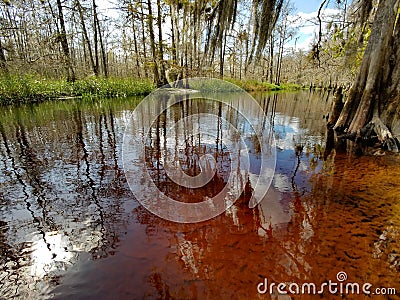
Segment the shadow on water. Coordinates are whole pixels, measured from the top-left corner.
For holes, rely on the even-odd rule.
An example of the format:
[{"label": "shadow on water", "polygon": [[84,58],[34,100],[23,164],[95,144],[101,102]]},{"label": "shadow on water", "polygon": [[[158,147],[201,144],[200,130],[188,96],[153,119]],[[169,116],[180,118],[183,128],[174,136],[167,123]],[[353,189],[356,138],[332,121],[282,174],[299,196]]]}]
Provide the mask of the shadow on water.
[{"label": "shadow on water", "polygon": [[[194,113],[211,113],[227,119],[245,135],[251,158],[250,172],[241,182],[243,189],[242,197],[226,212],[208,221],[196,224],[180,224],[166,221],[150,213],[135,200],[127,184],[122,166],[121,147],[124,129],[130,114],[140,99],[123,100],[107,100],[95,103],[73,102],[55,102],[0,111],[0,265],[0,298],[165,299],[258,299],[257,284],[267,278],[269,282],[313,282],[317,284],[336,280],[337,272],[346,271],[350,282],[369,282],[375,287],[392,287],[400,291],[400,202],[400,157],[391,155],[354,157],[333,151],[324,161],[327,113],[330,108],[330,94],[300,92],[287,94],[259,94],[253,95],[268,114],[257,117],[263,127],[268,120],[272,125],[276,137],[277,164],[271,187],[263,201],[254,209],[248,209],[253,174],[257,173],[257,143],[238,112],[216,102],[190,100],[181,102],[159,116],[147,138],[146,151],[147,169],[160,190],[180,201],[198,202],[219,192],[226,183],[229,166],[230,153],[222,141],[234,138],[222,123],[206,124],[208,132],[215,132],[216,140],[190,135],[196,123],[181,122],[179,126],[171,127],[169,122],[175,122]],[[201,170],[200,155],[209,154],[216,158],[216,174],[206,186],[195,191],[180,187],[169,179],[162,163],[166,153],[177,159],[187,175],[196,176]],[[226,99],[235,107],[246,106],[228,93]],[[277,299],[277,295],[262,295],[267,299]]]}]

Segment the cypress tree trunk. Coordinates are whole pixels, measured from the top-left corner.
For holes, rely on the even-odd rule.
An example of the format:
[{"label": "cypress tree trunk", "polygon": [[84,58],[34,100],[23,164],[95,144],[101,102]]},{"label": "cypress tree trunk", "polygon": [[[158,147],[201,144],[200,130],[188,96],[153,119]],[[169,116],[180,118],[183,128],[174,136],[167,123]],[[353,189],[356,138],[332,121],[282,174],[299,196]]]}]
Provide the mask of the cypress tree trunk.
[{"label": "cypress tree trunk", "polygon": [[335,130],[341,133],[345,133],[345,137],[357,140],[370,138],[365,134],[374,132],[382,145],[386,143],[387,149],[398,152],[398,141],[400,134],[399,108],[400,100],[400,28],[398,20],[400,0],[381,0],[379,4],[375,19],[373,24],[370,38],[361,64],[359,73],[350,91],[342,112],[335,126]]}]

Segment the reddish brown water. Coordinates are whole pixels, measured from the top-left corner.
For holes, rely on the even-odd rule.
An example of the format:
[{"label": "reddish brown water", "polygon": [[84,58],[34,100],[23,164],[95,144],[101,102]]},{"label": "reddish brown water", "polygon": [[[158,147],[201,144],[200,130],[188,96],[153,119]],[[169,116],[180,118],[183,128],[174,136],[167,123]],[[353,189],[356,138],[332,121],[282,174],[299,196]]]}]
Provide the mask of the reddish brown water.
[{"label": "reddish brown water", "polygon": [[[267,277],[269,283],[315,283],[318,287],[329,280],[337,282],[336,275],[343,270],[349,276],[346,282],[371,283],[374,288],[395,288],[400,294],[400,156],[392,155],[360,157],[334,153],[326,161],[322,161],[325,127],[323,116],[330,107],[325,95],[302,93],[282,94],[276,97],[256,96],[270,114],[277,139],[277,165],[273,182],[266,198],[254,209],[248,208],[248,191],[225,213],[208,221],[196,224],[179,224],[163,220],[147,211],[134,199],[125,179],[121,159],[121,146],[124,123],[137,101],[105,101],[95,104],[70,102],[43,104],[36,106],[2,110],[0,122],[0,202],[0,257],[1,271],[0,298],[113,299],[289,299],[281,295],[259,295],[257,285]],[[329,294],[326,290],[323,295],[299,295],[290,297],[297,299],[370,299],[364,295]],[[168,192],[193,201],[193,193],[183,190]],[[225,182],[215,179],[208,188],[215,193]],[[398,296],[377,296],[372,299],[398,299]],[[302,152],[295,152],[295,143],[305,145]]]}]

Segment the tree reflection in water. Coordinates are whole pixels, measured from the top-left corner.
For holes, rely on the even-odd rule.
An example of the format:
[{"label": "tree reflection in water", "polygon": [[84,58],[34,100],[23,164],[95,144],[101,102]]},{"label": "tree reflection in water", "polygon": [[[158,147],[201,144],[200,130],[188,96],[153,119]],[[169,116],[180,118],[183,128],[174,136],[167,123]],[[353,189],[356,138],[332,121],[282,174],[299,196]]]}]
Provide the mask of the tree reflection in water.
[{"label": "tree reflection in water", "polygon": [[[400,175],[399,158],[388,155],[381,157],[354,157],[334,152],[323,162],[325,122],[322,118],[329,106],[328,95],[302,92],[288,95],[255,95],[273,123],[277,142],[277,166],[272,186],[262,203],[254,209],[248,208],[252,177],[242,178],[246,187],[241,198],[225,213],[208,221],[197,224],[177,224],[160,219],[147,211],[132,198],[123,174],[121,159],[122,131],[130,112],[137,102],[103,101],[94,104],[69,102],[46,104],[0,111],[0,185],[1,217],[0,221],[1,271],[0,296],[4,298],[66,298],[191,299],[257,299],[257,284],[267,277],[270,282],[314,282],[318,284],[335,279],[338,271],[345,271],[352,282],[370,282],[375,286],[400,288],[399,277],[400,184],[397,179]],[[221,143],[226,133],[219,124],[213,124],[219,138],[207,143],[188,135],[193,124],[177,127],[171,132],[165,120],[171,117],[178,119],[194,112],[214,112],[228,119],[235,127],[240,127],[240,116],[215,103],[185,101],[160,117],[154,125],[147,149],[148,167],[160,189],[183,200],[200,201],[202,196],[215,194],[224,184],[224,170],[224,155],[229,152]],[[170,136],[177,145],[181,138],[185,141],[184,147],[173,152],[191,176],[199,172],[198,155],[208,152],[219,157],[216,177],[199,193],[174,186],[166,177],[161,159]],[[299,135],[304,146],[302,154],[296,156],[294,140]],[[254,151],[251,155],[257,156],[257,145],[250,137],[246,143]],[[245,105],[231,95],[226,99],[238,107]]]},{"label": "tree reflection in water", "polygon": [[122,172],[118,160],[116,123],[111,107],[101,108],[90,114],[85,106],[85,113],[78,103],[56,103],[39,106],[15,108],[9,116],[5,110],[0,126],[1,140],[1,154],[0,167],[2,174],[0,182],[2,206],[1,217],[3,221],[1,233],[2,262],[1,275],[2,287],[0,293],[1,297],[35,298],[48,296],[69,268],[81,259],[82,254],[89,253],[93,259],[104,258],[114,253],[118,243],[120,233],[126,220],[119,217],[123,211],[123,205],[130,190],[121,182]]}]

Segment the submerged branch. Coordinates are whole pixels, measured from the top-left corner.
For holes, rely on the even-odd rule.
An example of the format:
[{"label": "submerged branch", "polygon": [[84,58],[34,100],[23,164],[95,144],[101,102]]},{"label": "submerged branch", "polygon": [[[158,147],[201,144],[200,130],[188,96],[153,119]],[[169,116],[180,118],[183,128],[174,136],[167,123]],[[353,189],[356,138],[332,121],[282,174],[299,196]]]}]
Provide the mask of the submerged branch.
[{"label": "submerged branch", "polygon": [[358,131],[339,135],[337,139],[345,139],[350,140],[364,146],[374,146],[379,145],[389,151],[397,153],[399,152],[399,142],[396,137],[394,137],[388,127],[384,124],[380,118],[374,117],[370,122]]}]

